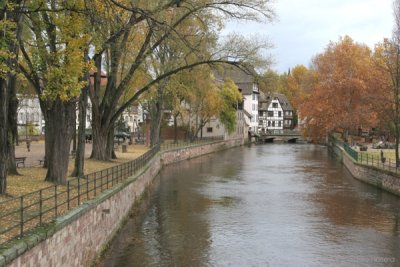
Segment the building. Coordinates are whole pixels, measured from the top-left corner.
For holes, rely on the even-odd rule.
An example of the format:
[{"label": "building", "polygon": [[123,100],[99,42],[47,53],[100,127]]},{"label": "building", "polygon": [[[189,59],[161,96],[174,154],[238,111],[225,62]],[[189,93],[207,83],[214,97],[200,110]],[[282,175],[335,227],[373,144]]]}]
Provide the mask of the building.
[{"label": "building", "polygon": [[248,72],[233,66],[226,66],[221,70],[214,70],[215,81],[222,83],[229,79],[231,79],[236,85],[243,96],[243,102],[237,104],[237,120],[235,132],[228,136],[224,127],[218,118],[213,118],[203,127],[202,136],[206,137],[223,135],[227,138],[245,138],[250,132],[253,136],[258,130],[258,106],[259,94],[258,85],[255,78],[256,74],[254,70]]},{"label": "building", "polygon": [[44,133],[44,129],[45,121],[40,107],[39,100],[36,96],[31,96],[17,95],[19,102],[17,113],[18,113],[17,118],[18,131],[19,135],[23,136],[34,135],[39,135]]},{"label": "building", "polygon": [[249,133],[257,133],[258,129],[258,110],[259,92],[258,85],[256,79],[256,74],[254,70],[245,71],[234,66],[225,66],[222,71],[215,71],[215,77],[217,81],[222,83],[227,79],[231,79],[236,85],[243,96],[243,102],[238,104],[237,108],[238,110],[238,119],[237,124],[239,128],[238,133],[247,135]]},{"label": "building", "polygon": [[243,110],[245,122],[248,127],[248,131],[255,133],[257,133],[258,129],[258,115],[259,93],[258,84],[256,80],[256,74],[253,69],[245,71],[234,66],[226,66],[223,71],[223,72],[216,75],[216,78],[223,81],[228,78],[232,80],[238,87],[243,96]]},{"label": "building", "polygon": [[273,133],[279,133],[286,129],[294,129],[293,108],[284,94],[274,93],[261,94],[259,105],[259,132],[262,133],[272,132]]},{"label": "building", "polygon": [[134,136],[138,135],[140,130],[141,130],[141,126],[144,120],[144,115],[142,106],[139,104],[133,104],[126,108],[122,114],[122,116],[123,120],[126,125],[129,132],[134,134]]}]

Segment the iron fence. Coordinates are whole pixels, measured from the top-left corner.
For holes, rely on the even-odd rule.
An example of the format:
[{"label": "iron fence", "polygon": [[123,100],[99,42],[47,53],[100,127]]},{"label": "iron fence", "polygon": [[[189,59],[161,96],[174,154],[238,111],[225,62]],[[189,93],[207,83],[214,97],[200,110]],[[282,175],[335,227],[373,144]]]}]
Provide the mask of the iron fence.
[{"label": "iron fence", "polygon": [[188,140],[180,140],[174,141],[162,142],[161,146],[161,150],[166,150],[175,148],[186,147],[194,146],[196,145],[208,143],[216,141],[220,141],[224,140],[224,136],[213,136],[211,137],[204,137],[200,139],[196,139],[192,141]]},{"label": "iron fence", "polygon": [[21,237],[28,231],[38,226],[41,226],[52,221],[59,216],[78,206],[83,202],[92,199],[102,192],[110,188],[131,176],[135,174],[149,162],[160,150],[160,146],[157,145],[139,157],[132,161],[128,162],[80,177],[68,180],[66,185],[54,185],[14,198],[0,202],[0,245],[16,237]]},{"label": "iron fence", "polygon": [[358,152],[352,148],[346,143],[342,143],[342,146],[349,156],[353,158],[356,161],[358,161]]},{"label": "iron fence", "polygon": [[376,167],[380,169],[389,171],[395,173],[399,173],[399,166],[396,165],[396,161],[389,158],[389,159],[385,158],[384,155],[377,155],[371,154],[367,152],[357,151],[350,146],[346,143],[330,135],[329,141],[344,149],[348,155],[354,159],[358,163],[364,165]]}]

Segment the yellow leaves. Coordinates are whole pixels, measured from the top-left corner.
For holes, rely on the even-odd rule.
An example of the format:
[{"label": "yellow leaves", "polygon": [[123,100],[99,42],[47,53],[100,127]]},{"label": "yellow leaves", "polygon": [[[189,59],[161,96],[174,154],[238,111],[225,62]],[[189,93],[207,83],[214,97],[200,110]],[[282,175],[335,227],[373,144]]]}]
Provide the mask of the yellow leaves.
[{"label": "yellow leaves", "polygon": [[71,71],[67,68],[63,67],[59,68],[55,67],[51,67],[47,72],[45,77],[47,81],[47,84],[43,91],[42,98],[45,99],[51,99],[53,100],[57,98],[61,99],[63,101],[67,101],[79,95],[82,88],[87,85],[87,81],[80,81],[80,78],[83,76],[83,68],[79,68],[82,72]]}]

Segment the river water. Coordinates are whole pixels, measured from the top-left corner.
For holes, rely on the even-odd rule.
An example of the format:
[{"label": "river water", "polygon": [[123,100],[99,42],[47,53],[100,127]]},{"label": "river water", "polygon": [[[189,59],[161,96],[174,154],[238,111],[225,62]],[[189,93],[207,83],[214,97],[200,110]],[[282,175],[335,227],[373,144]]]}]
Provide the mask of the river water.
[{"label": "river water", "polygon": [[257,146],[236,148],[190,160],[166,167],[159,176],[159,184],[143,215],[130,219],[101,261],[100,266],[400,266],[400,198],[355,180],[342,165],[329,155],[327,148],[322,146],[287,144],[270,144]]}]

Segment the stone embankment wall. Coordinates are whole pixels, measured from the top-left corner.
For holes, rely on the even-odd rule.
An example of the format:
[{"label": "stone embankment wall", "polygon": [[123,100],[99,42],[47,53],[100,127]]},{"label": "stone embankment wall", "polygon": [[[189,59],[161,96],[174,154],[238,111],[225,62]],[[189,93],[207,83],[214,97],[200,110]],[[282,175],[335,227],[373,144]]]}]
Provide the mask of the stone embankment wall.
[{"label": "stone embankment wall", "polygon": [[368,166],[360,164],[355,161],[340,147],[334,144],[331,144],[330,147],[337,157],[341,160],[344,165],[356,179],[360,180],[367,183],[392,193],[396,195],[400,196],[400,176],[394,173],[372,166]]},{"label": "stone embankment wall", "polygon": [[121,226],[128,215],[133,205],[139,201],[142,195],[151,184],[163,165],[169,164],[237,146],[244,144],[242,139],[215,142],[209,144],[177,149],[171,149],[158,154],[150,161],[141,173],[106,191],[99,197],[83,204],[62,217],[58,218],[54,224],[38,230],[16,242],[8,248],[0,251],[0,266],[10,266],[14,267],[21,266],[87,266],[91,264],[105,247]]}]

